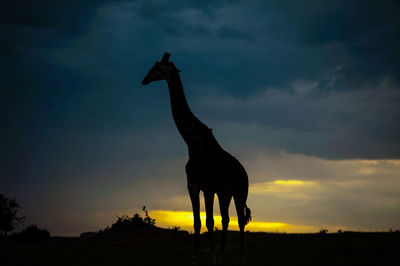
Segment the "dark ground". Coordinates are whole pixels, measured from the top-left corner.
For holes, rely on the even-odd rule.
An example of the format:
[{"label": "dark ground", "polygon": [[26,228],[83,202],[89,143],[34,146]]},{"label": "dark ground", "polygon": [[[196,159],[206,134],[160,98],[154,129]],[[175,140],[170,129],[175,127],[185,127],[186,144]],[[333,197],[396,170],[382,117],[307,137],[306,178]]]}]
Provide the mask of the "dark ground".
[{"label": "dark ground", "polygon": [[[134,239],[112,239],[100,238],[87,239],[52,237],[46,240],[34,243],[30,243],[3,239],[1,242],[0,265],[69,265],[125,265],[188,265],[192,252],[192,237],[184,234],[165,234],[158,237],[148,237],[144,236]],[[400,233],[356,233],[347,232],[339,234],[284,234],[246,233],[248,265],[375,265],[379,266],[392,265],[400,265]],[[228,244],[225,256],[225,265],[239,265],[239,236],[237,232],[229,232],[228,239]],[[209,265],[207,235],[202,235],[200,265]],[[220,239],[217,231],[216,240]]]}]

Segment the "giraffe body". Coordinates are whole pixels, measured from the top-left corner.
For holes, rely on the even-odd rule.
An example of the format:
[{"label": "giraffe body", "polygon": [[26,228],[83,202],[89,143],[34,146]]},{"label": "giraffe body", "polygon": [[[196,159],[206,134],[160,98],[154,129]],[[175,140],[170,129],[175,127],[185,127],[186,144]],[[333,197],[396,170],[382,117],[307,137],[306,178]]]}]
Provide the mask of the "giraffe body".
[{"label": "giraffe body", "polygon": [[205,148],[193,149],[193,151],[189,151],[189,160],[186,165],[187,180],[189,184],[198,185],[201,191],[209,191],[217,194],[220,193],[228,193],[232,195],[241,187],[248,186],[247,174],[238,160],[220,147],[211,147],[209,148]]}]

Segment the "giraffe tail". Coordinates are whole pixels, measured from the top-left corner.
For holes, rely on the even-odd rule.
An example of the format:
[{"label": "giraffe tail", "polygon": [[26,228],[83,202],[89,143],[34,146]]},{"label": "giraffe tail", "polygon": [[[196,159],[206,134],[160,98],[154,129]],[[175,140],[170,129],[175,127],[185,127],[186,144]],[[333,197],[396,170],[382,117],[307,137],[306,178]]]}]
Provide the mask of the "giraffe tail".
[{"label": "giraffe tail", "polygon": [[247,206],[246,204],[245,206],[245,220],[247,225],[252,219],[251,212],[251,211]]}]

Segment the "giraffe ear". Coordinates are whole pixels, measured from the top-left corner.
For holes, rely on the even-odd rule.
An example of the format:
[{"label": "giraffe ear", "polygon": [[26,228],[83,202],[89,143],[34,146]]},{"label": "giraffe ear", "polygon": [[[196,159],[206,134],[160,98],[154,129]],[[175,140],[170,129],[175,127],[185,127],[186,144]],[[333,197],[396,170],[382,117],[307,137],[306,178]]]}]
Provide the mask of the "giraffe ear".
[{"label": "giraffe ear", "polygon": [[163,63],[168,63],[169,62],[169,58],[171,54],[166,52],[165,52],[161,61]]}]

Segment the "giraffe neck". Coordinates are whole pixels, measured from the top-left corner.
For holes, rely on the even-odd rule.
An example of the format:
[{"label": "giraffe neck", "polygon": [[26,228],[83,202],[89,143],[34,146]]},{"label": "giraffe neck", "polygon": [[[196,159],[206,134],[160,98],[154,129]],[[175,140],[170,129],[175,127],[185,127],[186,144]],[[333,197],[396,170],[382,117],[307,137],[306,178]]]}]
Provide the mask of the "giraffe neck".
[{"label": "giraffe neck", "polygon": [[208,129],[201,121],[196,118],[190,109],[184,93],[183,87],[178,71],[172,73],[167,81],[169,89],[172,112],[173,118],[179,132],[183,138],[185,142],[189,145],[204,128]]}]

